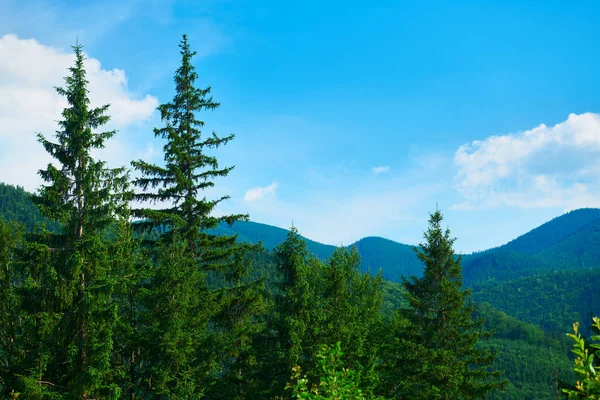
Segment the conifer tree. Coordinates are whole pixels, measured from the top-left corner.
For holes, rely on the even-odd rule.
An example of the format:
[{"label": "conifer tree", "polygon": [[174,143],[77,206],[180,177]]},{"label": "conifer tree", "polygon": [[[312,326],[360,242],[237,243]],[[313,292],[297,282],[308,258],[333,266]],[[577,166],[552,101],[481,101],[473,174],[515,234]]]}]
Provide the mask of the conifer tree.
[{"label": "conifer tree", "polygon": [[111,244],[111,253],[118,262],[113,264],[113,274],[119,278],[115,285],[114,296],[118,306],[118,317],[114,336],[113,367],[114,379],[119,385],[123,397],[133,400],[142,395],[145,380],[149,374],[145,368],[144,359],[146,352],[143,345],[144,324],[150,321],[144,321],[144,301],[148,295],[147,283],[151,269],[144,255],[142,243],[142,239],[134,236],[133,227],[128,218],[130,210],[124,207],[112,231],[114,238]]},{"label": "conifer tree", "polygon": [[227,176],[235,167],[220,168],[216,157],[207,154],[207,149],[213,149],[226,144],[234,138],[233,134],[221,138],[214,132],[205,138],[201,138],[201,129],[205,123],[195,117],[197,113],[204,110],[213,110],[221,106],[210,97],[211,88],[200,89],[195,87],[198,76],[192,63],[192,59],[196,52],[191,51],[186,34],[180,44],[182,62],[175,75],[176,93],[172,101],[159,106],[160,118],[167,125],[154,129],[155,136],[165,139],[164,154],[165,165],[161,166],[140,160],[131,163],[143,175],[134,181],[134,185],[143,191],[135,194],[134,199],[142,201],[171,203],[166,208],[158,209],[145,208],[133,210],[133,215],[142,219],[136,225],[140,227],[160,229],[167,237],[177,230],[195,257],[206,259],[210,264],[210,269],[218,268],[213,262],[226,258],[221,254],[213,254],[209,257],[205,254],[210,247],[221,248],[236,241],[234,237],[209,235],[205,230],[215,228],[221,222],[232,223],[240,219],[247,220],[248,216],[244,214],[228,215],[218,217],[211,215],[217,204],[230,198],[226,195],[214,200],[199,197],[203,190],[214,187],[214,178]]},{"label": "conifer tree", "polygon": [[382,296],[380,287],[382,279],[381,275],[371,276],[368,272],[364,274],[360,272],[361,261],[357,248],[353,247],[349,250],[343,247],[339,247],[321,269],[322,280],[318,286],[322,304],[319,308],[319,343],[323,345],[340,342],[345,351],[345,357],[347,365],[357,372],[362,387],[369,392],[377,380],[374,369],[377,361],[377,342],[374,338],[380,318],[380,311],[382,303]]},{"label": "conifer tree", "polygon": [[207,393],[207,397],[212,399],[235,400],[261,398],[257,392],[261,386],[258,361],[260,348],[257,344],[266,327],[266,316],[273,306],[266,291],[265,279],[252,280],[248,274],[252,266],[248,264],[252,262],[251,255],[252,247],[246,251],[237,253],[235,258],[239,268],[231,279],[228,290],[221,291],[219,298],[220,312],[215,319],[215,327],[218,331],[216,346],[221,349],[220,356],[223,365],[222,370],[217,381]]},{"label": "conifer tree", "polygon": [[314,327],[315,317],[318,311],[314,305],[318,305],[315,289],[316,285],[311,285],[311,280],[318,279],[318,263],[309,254],[306,243],[293,225],[285,241],[274,250],[278,269],[282,276],[280,287],[281,293],[277,300],[282,319],[280,334],[285,359],[288,367],[286,371],[298,363],[299,358],[310,351],[311,342],[309,338]]},{"label": "conifer tree", "polygon": [[460,256],[456,257],[453,248],[454,238],[451,238],[449,229],[443,230],[441,224],[443,218],[440,210],[430,215],[428,230],[424,234],[425,242],[420,244],[416,254],[425,265],[423,278],[411,277],[403,281],[410,307],[404,314],[407,322],[403,333],[409,340],[401,340],[399,344],[405,347],[403,355],[408,357],[403,364],[404,372],[408,374],[406,385],[397,385],[394,398],[462,399],[484,398],[486,394],[504,384],[498,379],[500,372],[487,370],[495,357],[490,352],[477,347],[479,341],[489,336],[490,332],[483,331],[483,320],[473,320],[469,290],[462,289],[462,276],[460,262]]},{"label": "conifer tree", "polygon": [[15,223],[7,223],[0,217],[0,397],[8,398],[10,392],[21,387],[18,376],[24,373],[22,352],[23,348],[21,329],[18,322],[22,319],[22,298],[18,293],[18,283],[21,279],[16,260],[16,251],[22,236],[22,227]]},{"label": "conifer tree", "polygon": [[31,236],[29,265],[28,292],[36,304],[31,309],[37,331],[49,333],[41,338],[37,355],[44,366],[40,369],[38,382],[42,382],[55,392],[61,392],[80,398],[110,397],[118,395],[118,388],[110,380],[113,330],[116,322],[116,310],[112,295],[115,277],[111,273],[111,265],[114,261],[110,255],[105,232],[115,218],[115,211],[126,201],[122,191],[127,178],[122,169],[108,169],[104,162],[92,158],[92,150],[104,148],[104,144],[116,131],[96,132],[98,128],[109,122],[108,105],[90,108],[82,45],[73,46],[76,60],[65,80],[65,88],[56,88],[57,93],[65,97],[69,106],[63,110],[55,143],[38,133],[39,141],[56,161],[38,172],[45,182],[33,199],[45,217],[60,224],[60,233],[52,233],[42,230]]},{"label": "conifer tree", "polygon": [[249,216],[242,214],[213,216],[214,208],[230,196],[223,196],[213,201],[201,196],[204,190],[214,187],[214,178],[226,177],[234,167],[221,168],[216,157],[207,152],[233,140],[234,134],[220,138],[216,133],[203,137],[201,130],[205,124],[196,115],[202,111],[215,109],[220,105],[210,96],[211,88],[202,89],[196,88],[197,74],[191,60],[196,53],[192,51],[185,34],[180,44],[181,64],[175,74],[175,95],[172,101],[158,107],[164,127],[154,129],[155,136],[167,140],[164,149],[164,166],[140,160],[131,163],[141,176],[133,182],[140,191],[133,196],[137,201],[168,204],[159,209],[143,208],[132,211],[139,218],[136,227],[160,233],[160,239],[151,253],[153,265],[150,293],[146,300],[148,322],[145,337],[146,348],[150,349],[149,361],[152,366],[147,382],[149,390],[171,398],[199,398],[222,369],[221,349],[217,347],[219,331],[208,329],[222,309],[233,302],[229,299],[222,302],[224,288],[210,288],[207,283],[208,274],[226,278],[237,267],[235,256],[242,249],[236,243],[236,236],[216,236],[206,232],[222,222],[230,224],[238,220],[247,220]]},{"label": "conifer tree", "polygon": [[315,286],[310,283],[309,279],[318,279],[312,268],[318,261],[310,257],[306,244],[300,236],[297,229],[292,226],[285,241],[276,247],[273,252],[273,269],[270,296],[272,303],[272,307],[264,319],[265,327],[257,336],[254,342],[257,356],[256,366],[257,386],[253,399],[277,398],[283,394],[283,389],[287,381],[292,367],[296,365],[299,358],[305,356],[313,340],[310,339],[311,322],[317,312],[315,307],[318,303],[317,299],[310,292]]}]

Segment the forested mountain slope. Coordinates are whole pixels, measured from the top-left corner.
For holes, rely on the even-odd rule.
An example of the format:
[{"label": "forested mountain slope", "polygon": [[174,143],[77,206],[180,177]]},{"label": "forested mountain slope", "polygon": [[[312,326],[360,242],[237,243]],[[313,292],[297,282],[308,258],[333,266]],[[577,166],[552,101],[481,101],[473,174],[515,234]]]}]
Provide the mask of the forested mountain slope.
[{"label": "forested mountain slope", "polygon": [[[565,263],[570,261],[575,249],[588,248],[589,252],[580,252],[580,260],[593,259],[594,243],[598,241],[597,233],[598,221],[584,224],[583,217],[592,218],[596,214],[572,213],[565,216],[570,235],[556,235],[552,246],[537,246],[544,249],[537,254],[529,254],[514,249],[534,248],[521,245],[502,247],[464,258],[465,275],[475,285],[473,297],[477,303],[475,314],[486,318],[486,328],[495,330],[494,339],[484,345],[494,349],[498,355],[493,367],[505,370],[510,383],[504,390],[493,395],[492,399],[540,399],[551,398],[559,381],[573,381],[568,356],[570,351],[565,345],[564,336],[574,321],[588,322],[589,315],[600,312],[600,296],[596,296],[594,290],[600,285],[600,270],[572,271],[556,272],[509,280],[518,270],[513,267],[531,268],[531,260],[535,259],[537,268],[551,270],[554,266],[548,259],[564,257]],[[362,258],[363,270],[368,268],[375,274],[381,266],[384,278],[389,279],[383,282],[384,295],[383,312],[390,316],[395,309],[407,305],[401,285],[389,280],[399,281],[402,275],[413,274],[420,275],[423,265],[417,258],[411,246],[376,237],[369,237],[360,240],[355,244]],[[241,240],[252,243],[262,242],[267,251],[256,253],[254,276],[267,276],[271,284],[278,280],[271,250],[285,239],[288,230],[252,222],[237,222],[231,227],[220,225],[214,232],[221,234],[238,234]],[[0,217],[25,223],[29,227],[42,219],[23,189],[1,184]],[[336,247],[304,239],[310,251],[323,260],[328,259]],[[535,243],[534,238],[526,235],[548,235],[539,228],[519,238],[520,243]],[[482,285],[477,278],[478,274],[484,277],[494,276],[498,280],[492,285]],[[573,217],[578,217],[570,226],[569,219]]]},{"label": "forested mountain slope", "polygon": [[567,269],[595,268],[600,267],[600,209],[585,208],[569,212],[546,223],[502,246],[464,257],[463,270],[466,285],[479,284],[485,282],[491,283],[524,277],[529,275]]},{"label": "forested mountain slope", "polygon": [[486,285],[474,289],[472,295],[475,302],[486,302],[520,320],[540,326],[547,332],[563,333],[571,331],[573,322],[580,321],[588,334],[591,317],[600,314],[600,294],[597,290],[600,286],[600,269],[595,270],[565,271],[558,271],[521,278],[494,285]]},{"label": "forested mountain slope", "polygon": [[512,251],[523,254],[534,254],[539,253],[568,239],[575,234],[583,232],[592,224],[600,221],[600,209],[590,208],[584,208],[582,209],[574,210],[555,218],[523,235],[498,248],[499,249]]},{"label": "forested mountain slope", "polygon": [[[230,227],[225,223],[221,223],[218,227],[210,232],[219,235],[238,235],[238,240],[248,243],[255,244],[262,242],[263,247],[268,250],[271,250],[284,241],[289,231],[278,227],[260,223],[248,221],[237,221]],[[335,246],[327,245],[305,238],[303,238],[306,243],[309,250],[315,255],[323,260],[329,258],[335,249]]]},{"label": "forested mountain slope", "polygon": [[[16,221],[25,225],[27,229],[32,229],[37,222],[45,222],[38,209],[34,205],[31,200],[31,194],[24,190],[23,187],[5,184],[0,182],[0,217],[8,221]],[[49,228],[56,228],[57,224],[50,224]]]},{"label": "forested mountain slope", "polygon": [[[477,253],[464,255],[462,264],[464,281],[467,286],[501,282],[531,275],[567,269],[593,268],[600,267],[600,209],[587,208],[569,212],[546,223],[502,246]],[[420,275],[422,264],[417,258],[412,246],[379,237],[366,237],[354,243],[361,255],[363,270],[377,271],[381,268],[384,278],[399,282],[402,275]],[[284,240],[287,230],[254,222],[237,222],[231,227],[222,224],[214,232],[221,234],[238,234],[241,241],[252,243],[262,241],[265,248],[271,249]],[[336,247],[323,244],[304,238],[310,251],[322,259],[327,259]]]}]

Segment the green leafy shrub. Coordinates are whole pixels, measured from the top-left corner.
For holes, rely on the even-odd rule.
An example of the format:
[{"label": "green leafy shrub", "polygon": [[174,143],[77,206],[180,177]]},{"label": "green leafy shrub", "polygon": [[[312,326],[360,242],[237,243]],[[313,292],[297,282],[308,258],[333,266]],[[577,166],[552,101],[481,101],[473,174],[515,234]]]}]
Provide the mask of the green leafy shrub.
[{"label": "green leafy shrub", "polygon": [[[574,361],[574,370],[579,378],[576,383],[574,389],[562,389],[568,395],[568,399],[579,399],[583,398],[592,400],[596,399],[600,399],[600,375],[596,369],[598,365],[595,361],[595,357],[600,355],[600,344],[596,343],[586,343],[579,332],[579,323],[574,323],[573,326],[574,333],[566,334],[575,341],[572,352],[577,356]],[[600,319],[594,316],[592,328],[596,331],[600,331]],[[600,341],[600,335],[593,335],[590,339],[597,342]]]},{"label": "green leafy shrub", "polygon": [[358,386],[358,378],[353,370],[348,368],[344,368],[344,364],[341,359],[342,354],[340,342],[337,342],[334,347],[322,345],[316,356],[317,360],[317,368],[318,382],[313,383],[309,390],[309,380],[306,375],[302,375],[301,366],[295,366],[292,370],[291,382],[287,383],[286,390],[291,390],[293,399],[328,400],[374,400],[376,399],[363,393]]}]

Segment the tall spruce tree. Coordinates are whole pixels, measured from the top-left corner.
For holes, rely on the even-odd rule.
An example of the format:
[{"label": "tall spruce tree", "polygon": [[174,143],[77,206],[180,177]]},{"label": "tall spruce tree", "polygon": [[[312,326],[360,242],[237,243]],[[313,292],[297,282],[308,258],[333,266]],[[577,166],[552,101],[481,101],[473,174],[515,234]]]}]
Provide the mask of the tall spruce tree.
[{"label": "tall spruce tree", "polygon": [[503,382],[499,380],[500,371],[490,371],[489,367],[494,358],[493,354],[477,346],[480,340],[489,337],[490,333],[483,330],[483,320],[472,320],[473,309],[469,290],[462,289],[462,275],[460,263],[460,256],[456,257],[453,248],[454,238],[451,238],[449,229],[443,230],[441,224],[443,217],[440,211],[436,210],[430,217],[428,230],[424,234],[425,242],[416,250],[419,258],[425,265],[423,278],[412,277],[402,279],[410,307],[403,315],[407,323],[397,323],[404,328],[402,334],[409,340],[401,340],[398,344],[405,347],[400,351],[407,359],[402,363],[403,373],[410,375],[404,385],[395,385],[396,393],[391,393],[395,398],[460,399],[484,398],[487,393],[502,386]]},{"label": "tall spruce tree", "polygon": [[318,279],[318,270],[314,267],[318,264],[309,253],[306,243],[293,225],[285,241],[275,249],[275,255],[277,262],[277,267],[282,276],[280,287],[281,293],[278,297],[277,302],[281,314],[280,338],[282,342],[283,357],[287,364],[286,373],[298,362],[300,358],[310,352],[310,346],[314,344],[310,339],[311,331],[314,327],[315,317],[318,311],[314,305],[318,304],[315,291],[316,285],[311,285],[311,280]]},{"label": "tall spruce tree", "polygon": [[199,398],[224,366],[218,355],[223,351],[218,347],[220,330],[214,329],[214,320],[224,307],[235,302],[221,294],[226,288],[210,288],[206,282],[209,274],[227,278],[228,274],[239,266],[234,255],[241,250],[236,243],[236,236],[216,236],[206,232],[222,222],[230,224],[238,220],[248,220],[245,214],[214,216],[213,211],[219,203],[230,197],[225,195],[213,201],[201,196],[203,191],[214,186],[214,179],[227,176],[234,167],[221,168],[216,157],[206,151],[229,143],[235,135],[220,137],[215,133],[203,137],[201,130],[205,124],[196,115],[202,111],[215,109],[220,105],[210,97],[211,88],[201,89],[196,87],[197,74],[191,62],[195,52],[191,51],[187,38],[184,34],[180,44],[181,64],[175,74],[175,95],[172,101],[158,106],[165,127],[154,129],[155,136],[165,139],[163,166],[140,160],[131,163],[141,176],[133,182],[141,191],[133,196],[137,201],[168,204],[159,209],[143,208],[132,211],[139,220],[135,225],[141,229],[149,229],[159,232],[160,239],[151,255],[154,266],[146,305],[148,321],[146,325],[145,346],[149,351],[148,360],[152,366],[146,380],[147,390],[171,398]]},{"label": "tall spruce tree", "polygon": [[71,398],[111,398],[119,394],[118,387],[111,382],[112,335],[116,320],[116,307],[112,297],[115,278],[111,273],[113,262],[105,232],[115,219],[115,210],[121,206],[124,200],[122,189],[127,179],[122,169],[108,169],[104,162],[92,158],[92,150],[104,148],[104,144],[116,131],[96,132],[98,128],[109,122],[108,104],[94,109],[90,107],[82,46],[77,44],[74,48],[75,62],[65,80],[65,88],[56,88],[57,93],[65,97],[69,106],[63,110],[55,143],[38,133],[39,140],[56,163],[39,172],[45,183],[33,199],[45,217],[60,224],[60,233],[50,233],[43,230],[29,237],[29,275],[26,279],[25,288],[31,302],[29,306],[35,329],[40,331],[36,349],[30,349],[40,361],[38,384],[47,386],[50,391],[67,395]]}]

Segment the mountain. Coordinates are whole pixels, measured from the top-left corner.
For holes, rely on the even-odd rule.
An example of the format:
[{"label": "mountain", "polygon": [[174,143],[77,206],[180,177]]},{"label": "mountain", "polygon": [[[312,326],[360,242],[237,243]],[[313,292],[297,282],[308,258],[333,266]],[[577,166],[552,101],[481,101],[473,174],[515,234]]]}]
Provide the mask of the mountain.
[{"label": "mountain", "polygon": [[[556,218],[501,246],[481,252],[464,255],[462,261],[464,281],[467,286],[479,286],[485,284],[493,284],[551,271],[566,270],[592,269],[600,267],[600,209],[587,208],[572,211]],[[399,282],[401,275],[421,275],[422,264],[414,252],[412,246],[379,237],[366,237],[353,244],[357,247],[362,259],[363,269],[376,273],[380,268],[385,279]],[[0,184],[0,217],[9,220],[16,220],[31,228],[35,223],[43,220],[39,212],[31,202],[30,195],[23,188]],[[237,234],[240,241],[251,243],[262,242],[266,250],[271,250],[285,240],[288,230],[260,223],[238,221],[230,227],[223,223],[211,232],[218,234]],[[310,251],[324,261],[333,253],[336,247],[304,238]]]},{"label": "mountain", "polygon": [[[25,191],[23,187],[4,184],[0,182],[0,217],[8,221],[15,221],[24,224],[27,229],[32,229],[36,223],[47,222],[42,216],[37,207],[32,203],[31,194]],[[47,227],[51,230],[58,229],[58,224],[52,223],[48,223]]]},{"label": "mountain", "polygon": [[[366,237],[349,246],[356,246],[361,256],[363,270],[369,270],[373,273],[377,273],[381,268],[384,278],[399,282],[401,275],[420,275],[422,264],[415,255],[413,247],[380,237]],[[261,241],[266,250],[272,250],[286,238],[288,230],[260,223],[253,222],[237,221],[230,227],[224,223],[220,224],[216,229],[209,231],[218,235],[230,235],[237,234],[240,241],[256,244]],[[322,244],[303,237],[310,251],[320,259],[325,260],[329,258],[336,247],[331,245]]]},{"label": "mountain", "polygon": [[533,255],[544,251],[568,239],[573,236],[586,231],[591,225],[600,221],[600,209],[590,208],[584,208],[582,209],[574,210],[555,218],[548,222],[515,239],[500,247],[499,249],[507,250],[522,254],[528,254]]},{"label": "mountain", "polygon": [[502,246],[463,257],[463,272],[466,285],[480,284],[485,282],[493,283],[551,271],[570,269],[595,268],[600,267],[600,209],[585,208],[569,212],[550,221],[540,226]]},{"label": "mountain", "polygon": [[[262,241],[263,247],[268,250],[273,250],[279,244],[285,240],[289,230],[265,224],[255,222],[237,221],[230,227],[225,223],[221,223],[216,229],[208,231],[217,235],[238,235],[238,240],[248,243],[256,244]],[[319,258],[324,260],[329,258],[335,249],[335,246],[323,244],[303,237],[310,251]]]},{"label": "mountain", "polygon": [[376,273],[381,268],[383,277],[386,279],[399,282],[401,276],[420,275],[423,267],[422,262],[418,259],[412,246],[379,237],[366,237],[354,243],[358,250],[361,257],[362,264],[364,269],[369,269],[372,273]]},{"label": "mountain", "polygon": [[[486,329],[495,329],[494,339],[481,345],[495,350],[498,355],[493,367],[504,370],[511,383],[503,391],[492,395],[490,399],[542,399],[553,398],[559,381],[574,381],[565,333],[570,331],[572,322],[581,321],[585,334],[589,332],[589,315],[600,315],[600,298],[596,293],[600,278],[600,248],[600,209],[585,209],[575,211],[554,219],[502,246],[479,253],[463,256],[465,283],[473,288],[472,297],[475,302],[475,315],[484,317]],[[407,304],[402,286],[397,283],[402,275],[420,275],[422,267],[411,246],[379,237],[366,237],[354,243],[362,257],[363,268],[375,272],[381,268],[385,279],[382,284],[383,294],[383,314],[389,316],[397,309]],[[0,218],[19,221],[30,227],[43,220],[31,201],[30,195],[21,188],[0,184]],[[212,232],[216,234],[237,234],[241,241],[256,243],[261,241],[267,250],[273,249],[286,238],[288,230],[254,222],[236,222],[230,227],[223,223]],[[269,250],[254,253],[256,277],[268,276],[267,285],[271,285],[278,279],[273,254]],[[310,251],[322,259],[327,259],[336,248],[304,238]]]},{"label": "mountain", "polygon": [[478,303],[489,303],[495,308],[504,312],[522,321],[537,325],[547,332],[560,332],[562,337],[566,332],[571,332],[573,321],[582,323],[582,329],[586,334],[590,332],[591,316],[600,316],[600,297],[597,292],[600,285],[600,269],[587,270],[568,270],[549,272],[516,279],[493,285],[485,285],[473,289],[472,298]]}]

